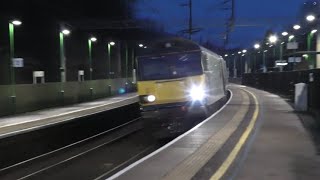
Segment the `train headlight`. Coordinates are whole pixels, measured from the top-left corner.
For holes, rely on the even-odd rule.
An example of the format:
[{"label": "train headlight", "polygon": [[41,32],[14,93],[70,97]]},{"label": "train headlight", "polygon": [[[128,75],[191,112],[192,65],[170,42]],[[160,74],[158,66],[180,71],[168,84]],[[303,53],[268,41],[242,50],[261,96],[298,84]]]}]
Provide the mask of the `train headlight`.
[{"label": "train headlight", "polygon": [[192,87],[189,93],[189,94],[193,101],[200,101],[204,100],[205,96],[205,91],[203,87],[199,86],[195,86],[193,87]]},{"label": "train headlight", "polygon": [[147,101],[151,103],[155,101],[156,99],[157,98],[153,95],[148,95],[146,98]]}]

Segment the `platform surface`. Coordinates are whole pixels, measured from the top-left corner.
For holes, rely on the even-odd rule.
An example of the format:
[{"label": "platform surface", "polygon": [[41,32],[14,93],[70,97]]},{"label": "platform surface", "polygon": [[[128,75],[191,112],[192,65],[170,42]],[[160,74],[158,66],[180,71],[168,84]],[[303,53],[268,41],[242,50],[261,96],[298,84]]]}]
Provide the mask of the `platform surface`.
[{"label": "platform surface", "polygon": [[319,179],[320,175],[320,162],[313,143],[310,136],[301,123],[299,118],[294,112],[291,106],[283,99],[276,95],[259,90],[233,84],[229,86],[232,96],[228,103],[216,113],[192,129],[151,154],[143,158],[110,177],[108,179],[132,180],[145,179],[151,180],[162,179],[232,179]]},{"label": "platform surface", "polygon": [[76,104],[68,106],[52,108],[31,112],[16,115],[5,117],[0,117],[0,138],[2,138],[10,136],[24,132],[29,131],[64,122],[77,118],[100,112],[109,110],[124,106],[138,102],[138,97],[136,93],[131,93],[129,94],[101,99],[90,102]]}]

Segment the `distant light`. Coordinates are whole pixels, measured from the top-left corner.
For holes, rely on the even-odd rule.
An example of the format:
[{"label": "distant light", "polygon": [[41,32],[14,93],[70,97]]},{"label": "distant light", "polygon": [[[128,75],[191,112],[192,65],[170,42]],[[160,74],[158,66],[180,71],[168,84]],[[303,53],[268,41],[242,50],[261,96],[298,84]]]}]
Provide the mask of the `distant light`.
[{"label": "distant light", "polygon": [[310,32],[313,34],[317,32],[319,30],[315,29]]},{"label": "distant light", "polygon": [[238,54],[241,54],[241,51],[239,51]]},{"label": "distant light", "polygon": [[108,43],[111,45],[112,46],[116,45],[115,44],[115,42],[112,41]]},{"label": "distant light", "polygon": [[22,24],[22,22],[18,20],[13,20],[11,23],[16,26],[18,26]]},{"label": "distant light", "polygon": [[266,43],[266,45],[269,45],[269,43]]},{"label": "distant light", "polygon": [[274,46],[272,45],[269,46],[270,48]]},{"label": "distant light", "polygon": [[148,46],[144,46],[145,50],[147,47]]},{"label": "distant light", "polygon": [[167,48],[171,48],[172,46],[172,44],[170,43],[166,43],[165,46]]},{"label": "distant light", "polygon": [[310,22],[314,21],[316,17],[313,15],[308,15],[306,18],[306,20]]},{"label": "distant light", "polygon": [[245,54],[242,54],[242,56],[245,56]]},{"label": "distant light", "polygon": [[268,50],[264,50],[264,52],[268,52]]},{"label": "distant light", "polygon": [[140,46],[141,48],[145,46],[143,44],[139,44],[139,48]]},{"label": "distant light", "polygon": [[262,51],[257,52],[260,54],[261,52]]},{"label": "distant light", "polygon": [[232,54],[233,57],[235,54]]},{"label": "distant light", "polygon": [[242,53],[246,53],[247,51],[245,48],[243,51],[242,49]]},{"label": "distant light", "polygon": [[288,34],[288,32],[284,32],[283,31],[282,36],[287,36]]},{"label": "distant light", "polygon": [[307,58],[309,57],[308,54],[303,54],[302,57]]},{"label": "distant light", "polygon": [[119,88],[118,92],[119,94],[123,94],[127,91],[123,88]]},{"label": "distant light", "polygon": [[92,37],[89,39],[93,42],[96,42],[97,40],[97,38],[96,37]]},{"label": "distant light", "polygon": [[280,43],[283,44],[285,44],[285,42]]},{"label": "distant light", "polygon": [[270,43],[276,43],[278,39],[279,38],[275,35],[271,35],[269,38]]},{"label": "distant light", "polygon": [[292,27],[296,30],[298,30],[302,27],[299,25],[295,25]]},{"label": "distant light", "polygon": [[290,35],[289,38],[289,40],[293,39],[295,36],[294,35]]},{"label": "distant light", "polygon": [[286,62],[277,62],[276,65],[279,66],[285,66],[289,64]]},{"label": "distant light", "polygon": [[260,48],[260,44],[255,44],[254,47],[255,49],[259,49]]},{"label": "distant light", "polygon": [[228,54],[225,54],[225,57],[228,57]]},{"label": "distant light", "polygon": [[62,30],[62,33],[65,35],[69,35],[71,33],[70,30],[66,29]]}]

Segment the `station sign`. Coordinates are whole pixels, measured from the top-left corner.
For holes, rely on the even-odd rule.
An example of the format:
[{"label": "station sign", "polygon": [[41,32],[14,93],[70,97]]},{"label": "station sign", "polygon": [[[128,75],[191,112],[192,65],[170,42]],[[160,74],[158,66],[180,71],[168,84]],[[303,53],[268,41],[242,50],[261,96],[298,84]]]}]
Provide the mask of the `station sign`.
[{"label": "station sign", "polygon": [[302,57],[289,57],[288,62],[291,63],[300,63],[302,61]]},{"label": "station sign", "polygon": [[297,42],[290,42],[288,43],[287,44],[287,49],[290,50],[298,49],[299,45]]},{"label": "station sign", "polygon": [[34,71],[33,74],[34,77],[44,77],[45,75],[44,71]]},{"label": "station sign", "polygon": [[24,59],[22,58],[13,58],[12,61],[12,66],[16,68],[19,68],[24,67]]},{"label": "station sign", "polygon": [[84,70],[79,70],[78,73],[78,75],[82,75],[83,77],[84,73]]}]

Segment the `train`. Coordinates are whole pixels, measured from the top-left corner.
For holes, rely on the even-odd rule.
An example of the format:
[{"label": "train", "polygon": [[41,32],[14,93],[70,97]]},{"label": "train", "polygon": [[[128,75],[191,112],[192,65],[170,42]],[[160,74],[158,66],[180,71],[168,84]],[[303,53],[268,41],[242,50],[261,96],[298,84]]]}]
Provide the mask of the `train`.
[{"label": "train", "polygon": [[156,40],[149,44],[144,53],[136,58],[137,72],[137,90],[139,97],[139,101],[141,109],[141,114],[146,123],[146,128],[150,130],[154,137],[161,138],[174,137],[184,132],[194,124],[193,118],[206,117],[210,114],[210,107],[226,98],[227,92],[226,88],[228,76],[225,60],[217,54],[189,40],[180,38],[165,38],[167,39]]}]

